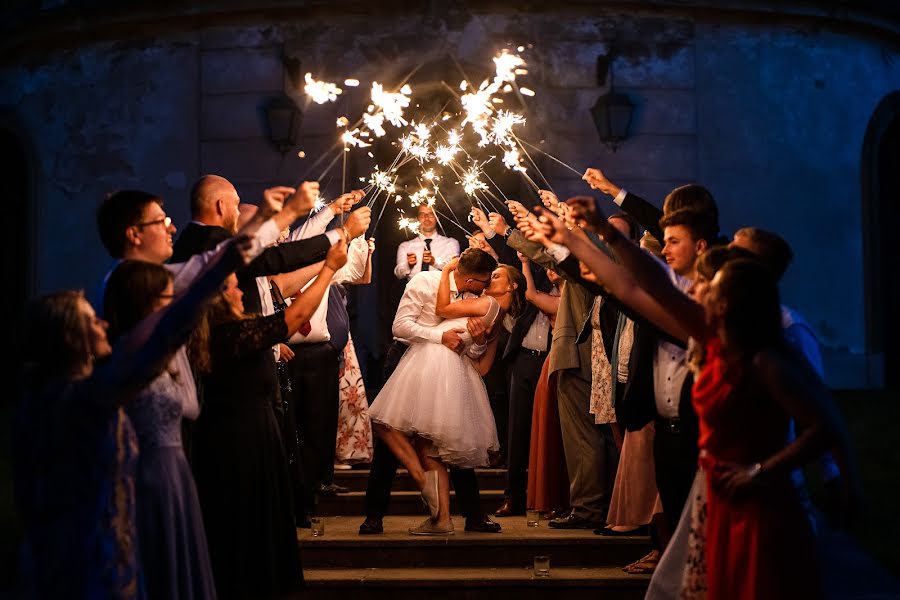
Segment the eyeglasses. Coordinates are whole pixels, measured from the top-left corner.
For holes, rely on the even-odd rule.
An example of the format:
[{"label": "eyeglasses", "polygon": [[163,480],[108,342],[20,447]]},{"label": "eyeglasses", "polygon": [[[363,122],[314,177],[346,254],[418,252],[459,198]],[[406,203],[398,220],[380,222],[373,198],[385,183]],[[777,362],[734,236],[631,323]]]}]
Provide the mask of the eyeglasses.
[{"label": "eyeglasses", "polygon": [[141,228],[154,225],[163,224],[164,228],[168,229],[172,223],[172,218],[167,216],[162,218],[151,221],[139,223],[136,225]]},{"label": "eyeglasses", "polygon": [[465,281],[470,282],[474,281],[480,283],[485,286],[487,286],[490,284],[490,280],[482,280],[474,278],[467,278]]}]

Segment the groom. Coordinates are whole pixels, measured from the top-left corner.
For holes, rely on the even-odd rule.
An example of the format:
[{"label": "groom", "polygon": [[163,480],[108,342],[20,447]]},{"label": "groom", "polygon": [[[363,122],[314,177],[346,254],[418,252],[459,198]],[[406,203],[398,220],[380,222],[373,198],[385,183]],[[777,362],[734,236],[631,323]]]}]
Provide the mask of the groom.
[{"label": "groom", "polygon": [[[457,353],[464,350],[464,345],[459,336],[461,329],[442,332],[435,327],[444,320],[435,314],[436,295],[440,282],[440,271],[428,271],[417,274],[409,281],[399,304],[392,328],[395,340],[387,354],[385,364],[385,381],[391,375],[410,344],[419,343],[440,343]],[[399,465],[398,460],[384,442],[376,438],[372,463],[366,491],[366,518],[358,530],[361,535],[383,533],[383,517],[387,512],[392,483]],[[470,247],[461,254],[457,268],[451,278],[451,301],[480,295],[490,282],[492,273],[497,266],[495,259],[485,252]],[[482,511],[479,491],[475,470],[450,467],[450,476],[460,504],[461,513],[466,519],[465,531],[498,533],[502,528]],[[477,343],[468,349],[468,354],[473,357],[480,356],[484,351],[484,327],[480,319],[469,319],[468,330]]]}]

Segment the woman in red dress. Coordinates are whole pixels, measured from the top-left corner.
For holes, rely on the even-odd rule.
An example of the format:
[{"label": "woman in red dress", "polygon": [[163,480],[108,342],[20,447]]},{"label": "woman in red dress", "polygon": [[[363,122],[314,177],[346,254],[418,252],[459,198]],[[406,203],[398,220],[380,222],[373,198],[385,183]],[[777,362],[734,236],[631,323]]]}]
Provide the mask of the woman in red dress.
[{"label": "woman in red dress", "polygon": [[[832,449],[843,466],[847,499],[856,486],[850,485],[847,437],[827,390],[812,368],[786,345],[781,329],[780,304],[775,278],[761,263],[744,258],[729,260],[709,282],[699,278],[690,298],[675,288],[658,262],[639,250],[603,219],[591,198],[570,200],[579,218],[603,237],[621,263],[614,262],[582,235],[570,231],[549,213],[529,226],[554,242],[564,244],[602,280],[611,293],[663,329],[704,349],[692,397],[700,422],[701,461],[707,474],[708,512],[706,528],[707,598],[815,598],[823,595],[812,532],[790,478],[791,472]],[[801,434],[791,444],[785,444],[789,419],[795,419]]]}]

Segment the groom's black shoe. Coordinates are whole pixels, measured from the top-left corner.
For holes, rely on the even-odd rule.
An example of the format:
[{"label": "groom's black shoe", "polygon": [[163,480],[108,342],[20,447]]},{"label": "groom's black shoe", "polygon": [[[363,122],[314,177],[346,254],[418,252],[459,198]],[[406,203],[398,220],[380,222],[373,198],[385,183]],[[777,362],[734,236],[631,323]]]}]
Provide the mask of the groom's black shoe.
[{"label": "groom's black shoe", "polygon": [[368,516],[359,528],[359,534],[364,535],[379,534],[383,533],[383,523],[381,517],[372,516]]},{"label": "groom's black shoe", "polygon": [[501,530],[501,525],[491,520],[486,514],[482,514],[476,517],[470,517],[466,519],[465,531],[488,533],[499,533]]}]

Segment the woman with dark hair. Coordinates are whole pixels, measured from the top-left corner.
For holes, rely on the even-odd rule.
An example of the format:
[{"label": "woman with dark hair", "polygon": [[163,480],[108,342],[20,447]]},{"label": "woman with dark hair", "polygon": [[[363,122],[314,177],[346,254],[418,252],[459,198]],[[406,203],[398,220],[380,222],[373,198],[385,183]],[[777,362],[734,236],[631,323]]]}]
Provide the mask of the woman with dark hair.
[{"label": "woman with dark hair", "polygon": [[309,320],[328,288],[334,272],[347,261],[346,242],[340,242],[329,250],[319,276],[298,299],[282,311],[268,316],[245,316],[241,290],[234,275],[227,278],[225,289],[211,302],[208,310],[209,342],[202,361],[209,365],[209,371],[203,376],[204,406],[194,431],[192,465],[199,495],[218,594],[224,598],[265,598],[289,592],[297,587],[301,580],[290,479],[280,429],[272,408],[279,392],[277,378],[268,373],[273,367],[270,354],[272,346],[285,340]]},{"label": "woman with dark hair", "polygon": [[198,319],[204,300],[217,290],[225,275],[245,263],[246,242],[233,243],[175,303],[165,310],[137,324],[113,350],[106,336],[107,323],[99,318],[81,292],[67,291],[48,295],[30,303],[24,326],[25,393],[15,428],[15,497],[26,525],[23,564],[27,598],[141,598],[145,596],[135,530],[135,469],[138,456],[137,438],[123,407],[160,374]]},{"label": "woman with dark hair", "polygon": [[[197,418],[199,407],[187,405],[181,385],[192,373],[183,353],[177,353],[167,367],[127,406],[126,411],[136,431],[140,450],[135,483],[138,539],[149,598],[216,598],[216,593],[195,483],[181,444],[181,417]],[[114,342],[141,320],[171,303],[173,294],[172,275],[163,265],[141,261],[127,260],[118,265],[109,278],[105,289],[104,312],[110,323],[110,339]]]},{"label": "woman with dark hair", "polygon": [[[823,595],[813,536],[790,473],[833,447],[843,462],[847,493],[855,491],[855,478],[850,466],[847,436],[828,392],[806,361],[786,345],[782,330],[777,284],[769,269],[755,261],[739,258],[725,262],[709,283],[708,290],[694,290],[699,302],[679,292],[654,260],[641,252],[602,219],[592,201],[578,201],[574,206],[577,216],[598,232],[613,249],[621,265],[573,235],[552,215],[543,215],[544,235],[564,244],[596,274],[612,294],[682,341],[692,338],[703,352],[692,398],[700,421],[701,462],[707,477],[706,584],[708,598],[813,598]],[[795,418],[803,433],[786,446],[789,419]]]},{"label": "woman with dark hair", "polygon": [[450,279],[460,263],[457,257],[444,266],[436,297],[435,315],[446,319],[437,326],[442,331],[464,327],[469,318],[479,318],[488,330],[488,349],[476,360],[457,354],[441,344],[415,344],[407,351],[371,406],[369,413],[379,435],[386,436],[393,432],[412,434],[415,453],[402,453],[397,456],[411,472],[425,472],[425,487],[422,492],[431,512],[431,522],[420,526],[430,534],[451,534],[454,530],[450,517],[449,476],[446,465],[470,468],[488,465],[489,451],[499,450],[496,428],[482,375],[487,373],[495,357],[499,332],[505,314],[519,315],[524,307],[525,280],[520,271],[502,263],[493,272],[482,296],[450,302]]}]

